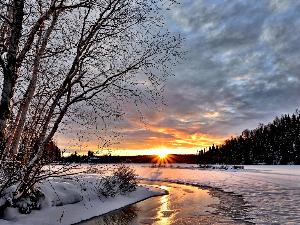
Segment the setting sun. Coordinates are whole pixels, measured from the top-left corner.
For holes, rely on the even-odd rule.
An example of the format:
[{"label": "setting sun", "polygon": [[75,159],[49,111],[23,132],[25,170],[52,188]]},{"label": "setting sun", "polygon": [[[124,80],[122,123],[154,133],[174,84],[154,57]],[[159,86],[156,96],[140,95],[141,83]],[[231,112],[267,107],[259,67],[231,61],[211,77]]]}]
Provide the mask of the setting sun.
[{"label": "setting sun", "polygon": [[160,158],[163,158],[167,156],[167,153],[161,153],[159,154]]},{"label": "setting sun", "polygon": [[160,158],[164,158],[165,157],[169,154],[169,150],[167,149],[155,149],[154,152],[154,154],[158,155]]}]

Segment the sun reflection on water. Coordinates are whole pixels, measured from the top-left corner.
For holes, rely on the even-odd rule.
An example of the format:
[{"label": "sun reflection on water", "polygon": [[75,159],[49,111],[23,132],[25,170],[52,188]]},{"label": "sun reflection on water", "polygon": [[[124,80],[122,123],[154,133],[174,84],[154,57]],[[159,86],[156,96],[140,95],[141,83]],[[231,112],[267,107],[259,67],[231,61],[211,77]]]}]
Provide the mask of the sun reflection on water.
[{"label": "sun reflection on water", "polygon": [[[156,222],[156,224],[161,225],[171,224],[172,220],[175,214],[173,209],[171,211],[169,203],[170,193],[167,195],[165,195],[161,197],[160,202],[161,204],[157,213],[157,214],[156,218],[160,220]],[[166,186],[161,186],[160,188],[169,192],[169,188]]]},{"label": "sun reflection on water", "polygon": [[160,186],[160,189],[167,190],[167,186]]}]

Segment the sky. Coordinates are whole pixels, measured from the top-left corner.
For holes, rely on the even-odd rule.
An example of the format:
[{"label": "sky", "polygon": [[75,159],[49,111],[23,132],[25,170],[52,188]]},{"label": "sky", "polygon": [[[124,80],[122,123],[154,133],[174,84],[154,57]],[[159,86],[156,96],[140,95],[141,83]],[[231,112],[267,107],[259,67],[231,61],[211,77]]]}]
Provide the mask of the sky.
[{"label": "sky", "polygon": [[[293,114],[300,104],[300,62],[297,57],[300,52],[300,1],[286,0],[178,0],[180,4],[176,4],[163,12],[165,19],[165,26],[171,32],[185,39],[182,50],[187,52],[180,64],[173,68],[175,76],[169,77],[163,92],[166,106],[150,107],[140,106],[144,119],[140,119],[139,112],[133,107],[127,110],[122,122],[111,122],[112,129],[122,132],[118,136],[121,142],[111,146],[112,154],[119,155],[130,155],[153,154],[163,151],[170,153],[193,154],[199,150],[214,144],[222,144],[225,139],[241,134],[244,129],[255,129],[259,123],[267,124],[283,114]],[[93,137],[95,128],[89,131],[83,131],[80,127],[72,132],[57,137],[59,147],[67,152],[78,151],[84,153],[88,150],[96,151],[101,145],[99,138]]]}]

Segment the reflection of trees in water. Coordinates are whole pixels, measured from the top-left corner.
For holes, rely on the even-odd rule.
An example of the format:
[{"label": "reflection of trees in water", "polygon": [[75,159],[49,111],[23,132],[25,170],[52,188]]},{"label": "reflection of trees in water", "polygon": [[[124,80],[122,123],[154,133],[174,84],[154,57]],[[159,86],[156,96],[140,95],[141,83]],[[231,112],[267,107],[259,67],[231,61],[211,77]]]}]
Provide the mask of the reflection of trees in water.
[{"label": "reflection of trees in water", "polygon": [[116,211],[114,211],[105,215],[100,218],[96,219],[94,224],[104,225],[117,225],[115,224],[122,225],[128,225],[136,216],[137,218],[138,213],[140,210],[140,208],[134,205],[130,205],[121,209],[119,213],[116,213]]}]

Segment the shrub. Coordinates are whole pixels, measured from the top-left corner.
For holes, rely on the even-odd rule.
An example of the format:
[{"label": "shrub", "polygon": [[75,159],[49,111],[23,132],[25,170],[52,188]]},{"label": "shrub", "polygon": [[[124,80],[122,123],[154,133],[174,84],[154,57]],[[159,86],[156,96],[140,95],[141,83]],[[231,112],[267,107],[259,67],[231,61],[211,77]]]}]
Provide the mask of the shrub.
[{"label": "shrub", "polygon": [[17,200],[13,198],[13,193],[15,188],[11,188],[7,189],[5,195],[3,195],[0,199],[0,218],[2,218],[4,214],[5,209],[8,207],[18,208],[19,212],[23,214],[27,214],[31,213],[32,210],[37,210],[41,208],[41,203],[44,199],[45,197],[43,193],[37,188],[34,187],[28,191],[28,192],[24,197]]},{"label": "shrub", "polygon": [[100,189],[100,194],[106,197],[114,197],[119,194],[124,194],[129,193],[136,190],[136,189],[138,182],[137,178],[138,174],[135,174],[135,170],[129,166],[123,165],[118,165],[113,171],[111,176],[109,176],[105,177],[101,183],[102,185]]},{"label": "shrub", "polygon": [[16,203],[16,205],[18,208],[20,213],[24,214],[28,214],[31,213],[32,210],[37,210],[41,208],[41,203],[44,199],[45,197],[43,193],[38,189],[36,188],[34,188],[30,190],[30,192],[27,197],[20,199],[20,201]]}]

